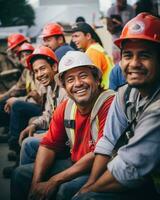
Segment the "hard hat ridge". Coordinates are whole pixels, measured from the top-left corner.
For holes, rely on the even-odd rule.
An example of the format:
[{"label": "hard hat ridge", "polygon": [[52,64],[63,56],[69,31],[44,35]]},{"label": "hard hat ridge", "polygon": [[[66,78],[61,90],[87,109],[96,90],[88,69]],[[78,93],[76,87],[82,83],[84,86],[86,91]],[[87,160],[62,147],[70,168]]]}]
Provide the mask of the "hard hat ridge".
[{"label": "hard hat ridge", "polygon": [[117,46],[121,48],[122,47],[121,44],[124,40],[129,39],[138,39],[147,40],[153,42],[160,43],[160,19],[148,13],[144,12],[142,13],[141,13],[128,22],[124,27],[121,34],[119,39],[115,40],[114,42]]}]

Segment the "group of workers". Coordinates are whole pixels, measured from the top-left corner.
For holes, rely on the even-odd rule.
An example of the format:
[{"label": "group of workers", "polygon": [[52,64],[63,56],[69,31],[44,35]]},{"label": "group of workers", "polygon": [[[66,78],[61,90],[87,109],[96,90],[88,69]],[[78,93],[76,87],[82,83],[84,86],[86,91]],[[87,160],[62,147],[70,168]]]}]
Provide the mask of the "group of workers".
[{"label": "group of workers", "polygon": [[72,40],[79,50],[74,49],[66,43],[63,29],[59,24],[53,23],[45,25],[40,36],[44,43],[34,48],[22,34],[13,34],[8,39],[8,49],[19,58],[19,62],[23,65],[24,69],[18,83],[4,94],[0,95],[0,115],[2,119],[0,123],[9,123],[9,146],[16,154],[16,164],[11,171],[11,200],[46,200],[50,199],[63,200],[119,200],[138,199],[155,200],[159,199],[157,180],[160,167],[160,137],[159,133],[160,127],[160,78],[159,56],[160,48],[160,19],[148,13],[142,12],[125,24],[120,36],[114,42],[119,49],[121,54],[120,67],[127,83],[116,91],[109,89],[109,76],[113,66],[112,58],[106,53],[99,37],[93,28],[85,22],[78,22],[72,28]]}]

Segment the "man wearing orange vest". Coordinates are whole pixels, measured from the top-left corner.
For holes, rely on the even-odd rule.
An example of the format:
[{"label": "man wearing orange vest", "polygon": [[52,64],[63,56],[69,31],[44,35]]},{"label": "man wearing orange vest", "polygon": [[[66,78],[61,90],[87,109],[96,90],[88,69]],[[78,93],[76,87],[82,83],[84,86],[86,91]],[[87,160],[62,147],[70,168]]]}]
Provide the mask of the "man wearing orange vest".
[{"label": "man wearing orange vest", "polygon": [[[81,175],[89,172],[94,159],[93,151],[97,142],[102,135],[103,131],[104,123],[106,119],[108,111],[114,95],[113,91],[105,90],[101,87],[101,82],[102,74],[100,69],[96,66],[93,63],[85,53],[77,51],[70,51],[62,58],[59,64],[59,72],[56,76],[57,83],[64,88],[71,99],[66,100],[59,105],[54,112],[48,132],[41,142],[37,155],[34,167],[34,173],[33,170],[33,164],[24,165],[17,168],[14,172],[11,181],[11,200],[18,199],[30,199],[50,199],[51,197],[55,197],[58,187],[63,183],[73,179]],[[72,196],[74,191],[69,194]],[[68,149],[70,153],[70,157],[68,154]]]},{"label": "man wearing orange vest", "polygon": [[99,37],[92,27],[88,24],[84,22],[79,22],[72,26],[72,39],[75,44],[76,44],[77,48],[83,50],[89,56],[93,63],[101,69],[103,75],[102,76],[102,85],[107,89],[109,86],[109,75],[111,70],[113,66],[113,62],[111,58],[107,53],[103,47],[103,45]]}]

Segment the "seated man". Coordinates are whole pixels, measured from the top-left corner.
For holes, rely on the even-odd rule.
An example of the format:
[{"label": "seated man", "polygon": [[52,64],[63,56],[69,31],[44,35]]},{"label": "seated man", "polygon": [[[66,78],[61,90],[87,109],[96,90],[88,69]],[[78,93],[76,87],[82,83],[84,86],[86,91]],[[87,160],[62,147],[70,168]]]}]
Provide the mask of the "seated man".
[{"label": "seated man", "polygon": [[110,109],[104,130],[104,135],[98,142],[95,149],[96,155],[91,174],[86,184],[82,187],[80,191],[72,200],[90,200],[94,199],[99,200],[143,200],[156,200],[160,199],[155,189],[153,182],[157,184],[158,183],[160,164],[160,106],[160,68],[159,64],[160,48],[160,19],[147,13],[141,13],[126,24],[119,39],[114,42],[121,50],[122,61],[121,62],[121,66],[126,78],[128,84],[119,89],[119,90]]},{"label": "seated man", "polygon": [[[41,130],[40,133],[47,132],[52,115],[52,114],[59,103],[66,98],[66,94],[64,89],[59,87],[56,83],[54,79],[54,77],[57,72],[57,59],[55,63],[56,58],[54,53],[52,52],[50,48],[43,46],[36,48],[32,55],[28,58],[28,63],[29,65],[32,69],[36,79],[43,85],[46,91],[44,95],[44,99],[46,99],[44,103],[44,110],[42,115],[35,119],[31,120],[30,124],[20,133],[19,142],[22,146],[20,156],[20,164],[25,164],[29,163],[29,159],[27,155],[28,153],[35,156],[32,158],[35,158],[36,153],[34,153],[30,150],[28,149],[28,145],[32,145],[33,144],[37,146],[38,147],[39,146],[39,142],[41,139],[42,134],[38,134],[38,137],[29,137],[27,140],[26,138],[22,144],[23,139],[29,136],[34,136],[34,134],[37,130]],[[42,68],[43,64],[45,66]],[[36,152],[37,150],[39,148],[36,148]]]},{"label": "seated man", "polygon": [[[85,53],[76,51],[70,51],[62,58],[59,64],[59,72],[56,76],[58,84],[65,88],[68,95],[71,99],[66,100],[59,105],[54,112],[47,135],[43,139],[39,148],[36,159],[33,173],[33,164],[23,165],[17,168],[14,172],[11,181],[11,199],[33,199],[49,199],[55,195],[59,185],[72,179],[77,177],[82,174],[88,174],[94,159],[93,151],[98,140],[102,135],[105,120],[114,95],[113,91],[105,91],[101,86],[101,82],[102,74],[99,68],[94,65]],[[68,145],[70,145],[70,157],[68,157]]]}]

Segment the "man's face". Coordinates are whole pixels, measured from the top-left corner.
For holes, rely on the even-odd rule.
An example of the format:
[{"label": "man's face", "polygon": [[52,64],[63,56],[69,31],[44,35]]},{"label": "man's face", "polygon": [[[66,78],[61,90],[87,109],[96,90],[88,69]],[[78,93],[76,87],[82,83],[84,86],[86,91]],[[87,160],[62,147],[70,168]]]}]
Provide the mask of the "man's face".
[{"label": "man's face", "polygon": [[12,49],[11,50],[12,55],[15,57],[17,57],[17,53],[19,48],[21,45],[22,44],[19,44]]},{"label": "man's face", "polygon": [[79,67],[67,71],[65,75],[64,76],[65,84],[65,88],[70,98],[74,100],[75,101],[77,105],[84,107],[92,105],[92,103],[98,93],[99,84],[99,80],[95,80],[91,71],[89,67]]},{"label": "man's face", "polygon": [[49,36],[51,37],[47,37],[43,38],[43,42],[44,46],[46,46],[52,49],[53,50],[54,50],[59,47],[58,39],[53,36]]},{"label": "man's face", "polygon": [[21,52],[20,53],[20,58],[19,56],[20,63],[21,63],[23,67],[27,67],[27,59],[31,53],[31,51],[23,51]]},{"label": "man's face", "polygon": [[141,40],[130,40],[125,43],[122,52],[122,57],[121,66],[127,81],[129,85],[133,86],[134,87],[144,89],[148,87],[151,87],[153,83],[154,83],[160,78],[158,78],[160,75],[159,71],[158,54],[155,49],[154,51],[154,45],[149,42]]},{"label": "man's face", "polygon": [[117,0],[117,5],[120,11],[121,10],[122,10],[126,8],[127,0]]},{"label": "man's face", "polygon": [[32,63],[34,64],[32,64],[34,75],[35,73],[35,77],[40,83],[46,87],[46,86],[51,85],[51,84],[54,80],[54,77],[57,72],[57,64],[53,64],[52,66],[44,59],[39,59]]},{"label": "man's face", "polygon": [[77,31],[79,32],[74,32],[72,35],[72,40],[76,45],[78,49],[81,49],[86,50],[88,45],[88,37],[87,33],[86,36],[83,32]]}]

